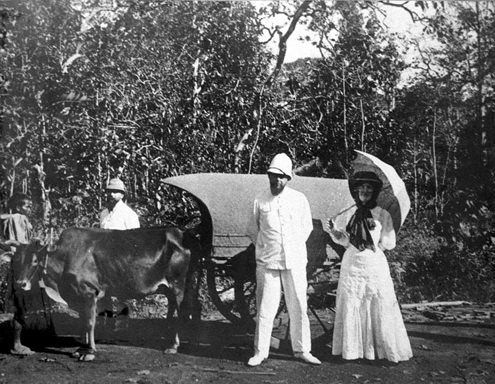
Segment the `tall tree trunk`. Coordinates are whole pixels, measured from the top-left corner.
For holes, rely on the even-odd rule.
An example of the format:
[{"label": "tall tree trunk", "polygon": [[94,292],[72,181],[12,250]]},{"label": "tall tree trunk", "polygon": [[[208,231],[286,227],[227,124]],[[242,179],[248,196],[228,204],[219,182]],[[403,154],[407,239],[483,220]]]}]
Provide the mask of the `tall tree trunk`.
[{"label": "tall tree trunk", "polygon": [[479,127],[479,141],[480,149],[479,153],[480,159],[480,167],[486,167],[488,159],[487,136],[487,132],[485,124],[486,116],[486,109],[483,98],[483,88],[485,68],[484,52],[486,48],[483,39],[482,17],[478,2],[475,3],[476,11],[477,58],[477,77],[476,75],[477,83],[477,119]]},{"label": "tall tree trunk", "polygon": [[438,185],[438,173],[437,169],[436,148],[436,133],[437,117],[437,113],[436,108],[434,111],[432,131],[431,154],[432,152],[432,164],[434,180],[434,196],[435,215],[437,220],[439,217],[439,208]]},{"label": "tall tree trunk", "polygon": [[14,166],[11,173],[10,193],[9,197],[12,197],[14,193],[15,183],[16,176],[15,163],[15,158],[13,155],[12,160],[12,164],[14,164]]},{"label": "tall tree trunk", "polygon": [[199,114],[201,102],[200,98],[200,94],[202,89],[203,81],[201,78],[200,70],[201,58],[201,52],[202,51],[198,50],[195,61],[192,66],[193,70],[192,76],[193,80],[192,105],[192,120],[193,126],[196,125]]},{"label": "tall tree trunk", "polygon": [[[99,191],[102,191],[104,188],[102,178],[102,173],[101,158],[101,154],[102,153],[98,152],[97,157],[97,175]],[[97,194],[98,207],[98,211],[102,211],[102,205],[101,194]]]},{"label": "tall tree trunk", "polygon": [[349,162],[348,149],[347,126],[347,115],[346,94],[346,87],[345,66],[345,62],[343,62],[342,65],[342,81],[343,103],[343,118],[344,140],[344,144],[345,154],[346,164],[350,163]]},{"label": "tall tree trunk", "polygon": [[365,120],[363,104],[362,97],[360,100],[360,107],[362,124],[361,137],[361,150],[364,151],[365,151]]},{"label": "tall tree trunk", "polygon": [[414,205],[413,214],[413,220],[415,225],[417,222],[418,208],[419,204],[418,199],[419,194],[418,191],[418,169],[417,171],[418,156],[417,158],[418,150],[417,130],[416,128],[413,140],[413,168],[414,182],[413,207]]},{"label": "tall tree trunk", "polygon": [[[197,119],[200,113],[201,102],[200,97],[204,80],[201,74],[201,65],[202,51],[199,47],[196,53],[196,57],[192,65],[193,70],[192,74],[193,86],[191,101],[192,107],[192,123],[194,127],[197,123]],[[193,31],[200,33],[196,23],[196,13],[197,12],[193,11],[192,26]],[[200,47],[201,45],[201,35],[198,36],[197,46]],[[195,3],[193,1],[193,8],[195,7]]]},{"label": "tall tree trunk", "polygon": [[259,98],[257,116],[256,136],[250,152],[248,171],[248,173],[251,173],[252,165],[253,160],[255,151],[258,143],[261,130],[262,122],[263,107],[262,105],[263,99],[264,85],[260,91]]},{"label": "tall tree trunk", "polygon": [[46,119],[44,114],[41,118],[42,130],[42,135],[40,139],[39,166],[34,166],[38,173],[38,179],[40,190],[43,224],[46,225],[46,224],[51,225],[51,205],[49,197],[50,190],[45,186],[45,181],[46,175],[44,171],[44,165],[45,139],[47,134],[46,129]]}]

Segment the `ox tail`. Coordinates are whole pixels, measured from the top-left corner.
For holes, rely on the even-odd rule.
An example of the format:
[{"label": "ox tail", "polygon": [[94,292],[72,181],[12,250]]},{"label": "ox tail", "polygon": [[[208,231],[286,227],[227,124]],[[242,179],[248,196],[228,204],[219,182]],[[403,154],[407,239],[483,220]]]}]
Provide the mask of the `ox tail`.
[{"label": "ox tail", "polygon": [[186,277],[186,282],[183,307],[181,311],[181,317],[188,320],[199,321],[201,316],[201,307],[199,297],[201,282],[203,280],[201,264],[202,254],[202,249],[200,241],[193,232],[185,231],[183,234],[183,247],[187,249],[190,253],[190,259],[188,271]]}]

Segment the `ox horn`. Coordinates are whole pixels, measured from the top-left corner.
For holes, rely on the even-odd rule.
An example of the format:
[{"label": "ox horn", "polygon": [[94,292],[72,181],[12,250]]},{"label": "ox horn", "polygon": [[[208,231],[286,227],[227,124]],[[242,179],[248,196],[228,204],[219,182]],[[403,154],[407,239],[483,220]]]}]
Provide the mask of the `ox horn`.
[{"label": "ox horn", "polygon": [[0,250],[1,250],[5,252],[9,252],[11,251],[10,247],[11,248],[8,244],[4,243],[0,243]]},{"label": "ox horn", "polygon": [[19,247],[22,243],[18,242],[20,241],[12,240],[8,240],[3,243],[3,244],[9,247]]}]

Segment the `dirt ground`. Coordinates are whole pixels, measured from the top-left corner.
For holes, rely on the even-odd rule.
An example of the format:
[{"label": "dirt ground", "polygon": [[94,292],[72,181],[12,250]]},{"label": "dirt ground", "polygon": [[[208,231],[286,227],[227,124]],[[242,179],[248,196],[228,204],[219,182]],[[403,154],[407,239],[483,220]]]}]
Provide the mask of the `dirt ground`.
[{"label": "dirt ground", "polygon": [[[215,312],[205,316],[197,326],[188,325],[183,335],[183,342],[177,355],[167,355],[162,352],[168,339],[167,321],[162,319],[99,319],[96,333],[98,349],[96,361],[82,363],[71,357],[71,353],[77,346],[75,335],[78,328],[77,318],[63,314],[52,314],[57,336],[34,330],[25,333],[25,343],[36,350],[36,354],[24,358],[8,354],[9,322],[4,314],[0,326],[0,384],[30,383],[141,383],[187,384],[200,383],[255,383],[272,384],[323,383],[327,384],[348,383],[391,383],[395,384],[444,383],[495,384],[495,318],[492,312],[484,312],[485,318],[477,321],[437,321],[419,316],[417,312],[403,311],[415,358],[395,365],[384,361],[368,361],[364,360],[346,361],[330,354],[331,332],[325,333],[323,326],[330,331],[332,324],[332,312],[328,311],[317,311],[323,325],[314,316],[310,315],[313,338],[313,353],[323,361],[322,366],[310,366],[292,358],[288,342],[285,338],[287,328],[285,323],[275,329],[273,334],[281,341],[278,349],[273,349],[268,361],[259,367],[251,368],[244,365],[252,351],[252,334],[238,329]],[[39,329],[46,319],[38,314]]]}]

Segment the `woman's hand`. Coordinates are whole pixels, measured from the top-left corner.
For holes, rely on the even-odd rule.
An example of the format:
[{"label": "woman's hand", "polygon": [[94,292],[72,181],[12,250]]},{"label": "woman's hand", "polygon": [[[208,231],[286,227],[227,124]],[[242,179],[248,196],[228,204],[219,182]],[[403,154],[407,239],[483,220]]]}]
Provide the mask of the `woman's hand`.
[{"label": "woman's hand", "polygon": [[329,218],[327,221],[327,227],[329,231],[333,232],[335,228],[335,226],[332,218]]},{"label": "woman's hand", "polygon": [[334,241],[343,239],[345,237],[345,233],[335,228],[335,224],[333,219],[331,218],[329,218],[326,225],[327,229]]},{"label": "woman's hand", "polygon": [[343,233],[335,228],[335,224],[333,219],[329,218],[327,221],[327,225],[328,231],[332,237],[333,236],[336,239],[341,239],[344,235]]}]

